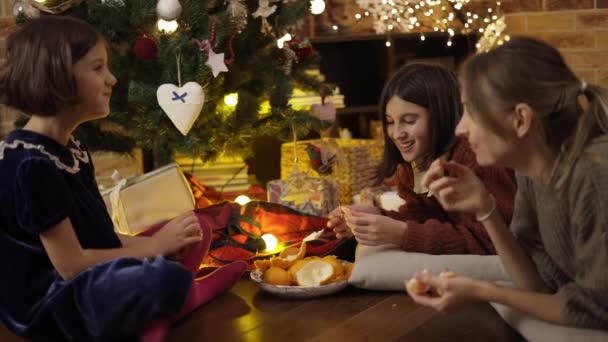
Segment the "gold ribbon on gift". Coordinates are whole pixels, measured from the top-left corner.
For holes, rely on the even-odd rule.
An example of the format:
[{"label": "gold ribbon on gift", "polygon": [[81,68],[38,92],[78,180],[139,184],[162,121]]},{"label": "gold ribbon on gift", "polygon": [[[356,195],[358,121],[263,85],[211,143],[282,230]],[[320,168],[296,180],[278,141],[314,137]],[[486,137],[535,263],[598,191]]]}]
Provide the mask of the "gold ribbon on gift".
[{"label": "gold ribbon on gift", "polygon": [[120,192],[127,184],[127,179],[122,177],[118,171],[115,169],[111,177],[115,181],[115,185],[110,190],[109,196],[111,207],[111,218],[115,226],[115,230],[119,233],[124,234],[128,234],[128,223],[126,214],[125,209],[121,200],[120,196]]}]

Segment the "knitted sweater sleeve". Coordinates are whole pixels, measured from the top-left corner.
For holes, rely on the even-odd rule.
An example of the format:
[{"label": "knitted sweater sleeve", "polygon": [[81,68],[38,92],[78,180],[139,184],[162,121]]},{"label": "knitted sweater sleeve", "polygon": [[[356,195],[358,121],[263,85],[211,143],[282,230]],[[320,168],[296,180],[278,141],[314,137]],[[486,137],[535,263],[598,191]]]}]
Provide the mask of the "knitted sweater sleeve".
[{"label": "knitted sweater sleeve", "polygon": [[510,227],[510,229],[518,242],[534,262],[538,272],[547,287],[556,291],[563,279],[568,278],[547,253],[542,240],[537,217],[538,213],[537,203],[534,194],[532,182],[528,179],[521,176],[517,176],[517,185],[518,187],[515,199],[515,204],[513,218]]},{"label": "knitted sweater sleeve", "polygon": [[[401,248],[406,251],[433,254],[475,254],[484,255],[496,253],[490,238],[482,224],[475,219],[474,215],[454,212],[447,214],[447,220],[442,220],[438,218],[429,218],[423,221],[407,221],[407,228],[402,240]],[[497,207],[508,225],[510,222],[513,210],[513,201],[516,189],[513,173],[503,168],[487,167],[480,167],[476,162],[475,156],[465,141],[461,141],[455,146],[452,156],[452,160],[470,168],[482,180],[489,192],[493,194],[497,203]]]},{"label": "knitted sweater sleeve", "polygon": [[570,224],[572,228],[573,254],[575,275],[571,281],[560,287],[558,294],[563,300],[562,313],[563,317],[570,325],[587,328],[608,329],[608,273],[605,268],[608,263],[608,216],[605,206],[608,201],[608,166],[595,164],[584,167],[584,177],[573,176],[572,189],[569,193],[569,200],[571,208],[571,215]]}]

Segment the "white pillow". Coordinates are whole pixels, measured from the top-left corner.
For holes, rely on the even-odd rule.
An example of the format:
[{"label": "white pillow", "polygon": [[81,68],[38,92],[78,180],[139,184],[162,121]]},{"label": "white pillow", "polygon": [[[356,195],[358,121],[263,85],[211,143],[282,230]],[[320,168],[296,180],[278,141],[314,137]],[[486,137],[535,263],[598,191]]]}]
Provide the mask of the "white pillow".
[{"label": "white pillow", "polygon": [[490,303],[498,313],[508,324],[522,335],[526,340],[534,342],[540,341],[555,342],[576,342],[580,341],[591,342],[603,342],[608,341],[608,333],[607,331],[578,328],[555,324],[543,321],[504,305],[496,303]]},{"label": "white pillow", "polygon": [[388,245],[373,247],[358,245],[356,254],[354,268],[349,280],[351,285],[361,288],[373,290],[405,291],[404,280],[410,279],[415,272],[426,269],[433,274],[438,274],[446,268],[456,273],[474,278],[492,281],[503,280],[510,280],[498,256],[464,255],[435,255],[405,252],[395,245]]}]

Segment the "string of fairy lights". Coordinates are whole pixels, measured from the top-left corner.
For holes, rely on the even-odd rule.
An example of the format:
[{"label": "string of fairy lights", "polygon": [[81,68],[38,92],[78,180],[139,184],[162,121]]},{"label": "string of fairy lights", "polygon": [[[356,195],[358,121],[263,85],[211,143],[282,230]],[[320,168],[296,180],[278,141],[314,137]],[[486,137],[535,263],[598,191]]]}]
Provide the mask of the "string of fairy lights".
[{"label": "string of fairy lights", "polygon": [[[415,1],[393,0],[355,0],[364,12],[355,14],[355,18],[372,17],[376,34],[387,34],[386,46],[391,46],[390,34],[402,32],[408,33],[415,32],[420,33],[420,40],[425,41],[427,32],[438,32],[447,34],[446,46],[451,46],[453,37],[459,34],[469,34],[475,32],[499,45],[510,38],[505,33],[504,20],[500,11],[501,1],[496,1],[495,6],[473,10],[470,5],[470,0],[421,0]],[[478,42],[478,48],[483,44]]]}]

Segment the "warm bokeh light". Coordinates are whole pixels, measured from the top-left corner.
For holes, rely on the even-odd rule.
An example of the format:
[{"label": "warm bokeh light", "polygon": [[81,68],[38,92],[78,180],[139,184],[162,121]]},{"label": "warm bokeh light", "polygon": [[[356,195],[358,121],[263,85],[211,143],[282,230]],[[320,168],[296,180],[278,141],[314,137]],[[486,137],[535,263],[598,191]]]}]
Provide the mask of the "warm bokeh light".
[{"label": "warm bokeh light", "polygon": [[322,13],[325,9],[326,5],[324,1],[322,0],[313,0],[309,3],[311,4],[310,9],[311,13],[315,15],[318,15]]},{"label": "warm bokeh light", "polygon": [[162,19],[158,19],[157,26],[158,30],[167,33],[172,33],[176,31],[179,25],[178,24],[176,20],[170,21],[166,21]]},{"label": "warm bokeh light", "polygon": [[[425,0],[407,1],[385,0],[354,0],[365,13],[355,13],[354,17],[358,20],[371,16],[377,34],[387,34],[395,32],[415,32],[420,34],[420,39],[424,41],[426,32],[438,32],[447,34],[446,46],[452,46],[452,38],[456,35],[474,32],[484,33],[487,28],[495,28],[501,16],[501,2],[487,2],[489,7],[482,9],[479,4],[475,7],[472,0]],[[497,41],[496,45],[500,45],[499,40],[505,41],[503,29],[499,32],[492,30],[493,35],[485,40]],[[480,13],[472,13],[473,9]],[[391,46],[387,43],[387,47]]]},{"label": "warm bokeh light", "polygon": [[224,98],[224,102],[227,106],[231,107],[235,107],[238,103],[238,94],[236,93],[230,93],[232,94],[227,94]]},{"label": "warm bokeh light", "polygon": [[276,237],[274,235],[270,234],[265,234],[260,237],[264,240],[266,247],[265,251],[268,252],[272,252],[276,250],[278,245],[278,241]]},{"label": "warm bokeh light", "polygon": [[235,202],[241,205],[244,205],[250,202],[251,200],[248,196],[244,195],[240,195],[236,197]]}]

